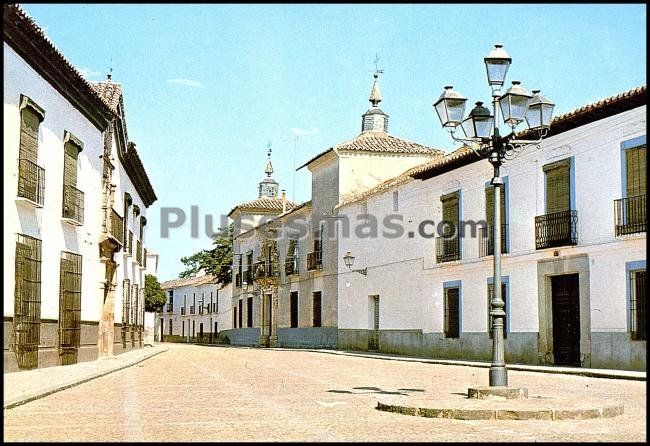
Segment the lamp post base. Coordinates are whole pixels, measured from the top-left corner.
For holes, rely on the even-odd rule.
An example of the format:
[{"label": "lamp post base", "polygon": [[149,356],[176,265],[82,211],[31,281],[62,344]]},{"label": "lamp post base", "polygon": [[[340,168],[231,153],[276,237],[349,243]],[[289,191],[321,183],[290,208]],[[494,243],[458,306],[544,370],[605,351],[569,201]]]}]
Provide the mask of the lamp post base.
[{"label": "lamp post base", "polygon": [[477,387],[468,389],[468,398],[481,399],[499,398],[504,399],[524,399],[528,397],[528,388],[517,388],[502,386],[492,386],[490,387]]},{"label": "lamp post base", "polygon": [[505,366],[491,366],[489,373],[489,384],[492,388],[492,386],[498,386],[503,387],[507,386],[507,370]]}]

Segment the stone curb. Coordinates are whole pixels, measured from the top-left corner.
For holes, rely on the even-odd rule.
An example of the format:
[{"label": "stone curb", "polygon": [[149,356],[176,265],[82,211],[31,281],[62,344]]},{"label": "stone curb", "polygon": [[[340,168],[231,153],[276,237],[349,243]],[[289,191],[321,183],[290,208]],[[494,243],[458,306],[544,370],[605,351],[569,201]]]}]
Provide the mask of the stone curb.
[{"label": "stone curb", "polygon": [[615,417],[624,414],[624,405],[613,405],[590,409],[551,409],[531,410],[509,409],[466,409],[434,408],[412,407],[378,403],[376,409],[382,411],[420,417],[468,420],[552,420],[578,420]]},{"label": "stone curb", "polygon": [[29,395],[25,395],[3,402],[3,409],[10,409],[49,395],[61,391],[109,374],[132,366],[144,361],[158,354],[168,351],[168,346],[155,351],[151,352],[142,357],[135,359],[130,362],[116,366],[107,370],[100,371],[93,374],[76,379],[60,384],[56,384],[46,388],[37,390]]},{"label": "stone curb", "polygon": [[[641,374],[646,372],[622,371],[618,373],[607,370],[600,371],[595,369],[586,370],[577,368],[573,369],[565,368],[555,368],[551,366],[532,366],[512,364],[507,366],[508,370],[532,372],[574,375],[597,378],[619,379],[641,381],[646,381],[646,376]],[[406,356],[402,357],[377,354],[369,354],[344,351],[321,350],[315,349],[292,349],[274,348],[277,350],[305,350],[313,352],[375,359],[425,363],[432,364],[462,366],[484,368],[489,368],[491,363],[483,362],[461,361],[410,357]],[[639,376],[626,373],[639,373]]]}]

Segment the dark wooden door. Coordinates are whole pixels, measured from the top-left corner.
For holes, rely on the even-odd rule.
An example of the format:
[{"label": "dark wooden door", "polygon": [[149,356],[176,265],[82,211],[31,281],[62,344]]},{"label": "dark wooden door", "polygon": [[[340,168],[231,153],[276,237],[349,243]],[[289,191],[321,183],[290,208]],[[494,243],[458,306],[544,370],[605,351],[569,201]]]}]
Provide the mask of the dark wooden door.
[{"label": "dark wooden door", "polygon": [[559,365],[580,366],[580,323],[578,274],[565,275],[552,277],[552,303],[553,325],[553,345],[554,361],[555,365]]}]

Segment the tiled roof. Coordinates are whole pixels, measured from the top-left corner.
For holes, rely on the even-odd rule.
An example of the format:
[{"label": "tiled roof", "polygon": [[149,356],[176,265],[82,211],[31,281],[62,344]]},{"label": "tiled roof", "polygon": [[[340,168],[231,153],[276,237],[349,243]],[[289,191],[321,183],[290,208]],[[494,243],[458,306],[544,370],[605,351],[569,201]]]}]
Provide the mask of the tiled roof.
[{"label": "tiled roof", "polygon": [[399,175],[389,179],[372,188],[356,194],[345,197],[336,207],[339,208],[358,202],[391,189],[397,186],[408,182],[413,179],[414,174],[434,166],[440,165],[451,162],[455,160],[462,159],[473,154],[472,150],[464,146],[446,155],[411,168]]},{"label": "tiled roof", "polygon": [[196,276],[192,277],[175,279],[163,282],[160,285],[163,290],[178,288],[184,286],[197,286],[212,282],[216,283],[217,277],[212,275],[204,275],[200,276]]},{"label": "tiled roof", "polygon": [[[276,197],[262,197],[255,200],[235,206],[229,213],[229,216],[237,209],[265,210],[266,211],[282,211],[283,207],[282,198]],[[286,211],[291,210],[298,205],[286,199]]]},{"label": "tiled roof", "polygon": [[298,211],[306,207],[311,206],[312,202],[310,200],[297,205],[290,210],[282,214],[280,214],[274,217],[262,222],[256,226],[252,228],[242,232],[234,237],[236,238],[241,237],[242,235],[260,228],[266,225],[276,221],[288,215]]},{"label": "tiled roof", "polygon": [[3,23],[4,41],[14,48],[43,78],[63,94],[80,110],[89,117],[98,128],[105,129],[112,115],[110,106],[96,91],[90,82],[85,79],[73,64],[69,62],[48,38],[43,31],[36,23],[18,4],[3,4]]},{"label": "tiled roof", "polygon": [[[554,118],[546,138],[559,134],[596,121],[647,104],[647,87],[644,85],[584,106]],[[462,148],[439,160],[435,160],[416,167],[411,174],[415,179],[426,179],[453,169],[482,159],[467,148],[461,152]],[[537,138],[536,134],[530,130],[525,130],[517,135],[517,139],[532,139]]]},{"label": "tiled roof", "polygon": [[413,142],[390,135],[384,132],[364,132],[352,139],[338,144],[317,155],[298,168],[299,169],[308,165],[317,159],[333,150],[348,151],[363,151],[385,153],[417,154],[431,156],[436,156],[444,154],[442,150],[426,146]]},{"label": "tiled roof", "polygon": [[118,108],[122,94],[121,87],[120,83],[106,82],[95,82],[90,84],[95,90],[104,100],[110,107],[114,113],[118,113]]}]

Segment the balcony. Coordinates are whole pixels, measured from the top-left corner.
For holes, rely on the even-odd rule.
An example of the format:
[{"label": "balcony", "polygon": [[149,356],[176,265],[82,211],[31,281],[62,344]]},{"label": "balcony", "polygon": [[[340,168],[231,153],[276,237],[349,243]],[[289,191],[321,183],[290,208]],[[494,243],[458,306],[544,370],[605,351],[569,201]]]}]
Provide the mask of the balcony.
[{"label": "balcony", "polygon": [[618,237],[624,235],[646,232],[646,194],[614,200],[615,226],[615,236]]},{"label": "balcony", "polygon": [[[478,236],[479,244],[479,256],[481,257],[490,256],[494,254],[494,250],[493,235],[494,226],[489,226],[484,228],[479,228]],[[507,235],[508,225],[504,223],[501,227],[501,253],[508,253],[507,244]]]},{"label": "balcony", "polygon": [[540,249],[571,245],[575,245],[578,243],[577,224],[577,210],[568,210],[549,214],[547,214],[535,217],[535,233],[536,249]]},{"label": "balcony", "polygon": [[23,198],[39,207],[42,207],[44,203],[44,183],[45,177],[44,168],[43,168],[24,158],[19,160],[18,197]]},{"label": "balcony", "polygon": [[189,314],[195,314],[195,306],[193,305],[191,305],[189,309]]},{"label": "balcony", "polygon": [[137,240],[136,247],[136,260],[139,265],[142,265],[142,245],[140,240]]},{"label": "balcony", "polygon": [[460,240],[457,235],[452,237],[436,237],[436,262],[441,263],[459,260],[461,259],[460,250]]},{"label": "balcony", "polygon": [[122,217],[112,208],[111,211],[108,228],[109,228],[109,235],[111,236],[121,244],[122,246],[124,242],[124,221]]},{"label": "balcony", "polygon": [[300,273],[299,272],[298,260],[298,256],[291,256],[286,258],[285,263],[285,275],[287,276]]},{"label": "balcony", "polygon": [[173,313],[173,304],[169,303],[167,303],[166,306],[166,312],[169,313]]},{"label": "balcony", "polygon": [[322,270],[322,249],[317,251],[311,252],[307,254],[307,270],[309,271],[318,270]]},{"label": "balcony", "polygon": [[128,232],[128,237],[126,241],[127,243],[124,251],[127,256],[131,256],[132,255],[133,243],[133,233],[130,229]]},{"label": "balcony", "polygon": [[181,307],[180,308],[180,315],[182,316],[186,314],[186,308],[187,307],[183,306]]},{"label": "balcony", "polygon": [[75,225],[82,225],[84,220],[84,193],[79,190],[75,187],[71,185],[64,185],[63,192],[63,218]]},{"label": "balcony", "polygon": [[254,268],[255,279],[263,278],[267,277],[270,278],[277,276],[278,270],[277,265],[273,262],[264,261],[260,261],[255,263]]},{"label": "balcony", "polygon": [[143,256],[142,261],[143,261],[142,265],[146,270],[147,264],[147,252],[146,248],[143,248],[143,253],[142,258]]},{"label": "balcony", "polygon": [[243,274],[241,273],[237,273],[235,276],[235,287],[236,287],[240,288],[242,285],[242,278]]}]

